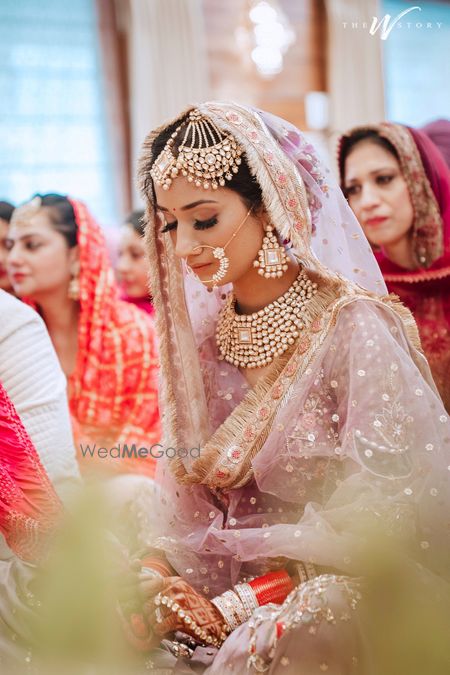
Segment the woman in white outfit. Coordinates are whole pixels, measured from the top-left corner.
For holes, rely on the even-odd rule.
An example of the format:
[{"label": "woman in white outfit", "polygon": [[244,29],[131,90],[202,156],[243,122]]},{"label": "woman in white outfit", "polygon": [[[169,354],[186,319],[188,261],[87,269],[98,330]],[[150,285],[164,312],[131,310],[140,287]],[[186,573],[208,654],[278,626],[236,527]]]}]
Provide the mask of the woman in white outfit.
[{"label": "woman in white outfit", "polygon": [[[2,427],[0,435],[0,530],[0,605],[0,672],[9,673],[13,667],[24,673],[32,658],[25,647],[28,641],[23,616],[32,611],[33,599],[30,587],[35,571],[34,557],[38,528],[30,529],[30,525],[37,525],[27,512],[22,520],[25,525],[21,530],[21,501],[16,495],[24,495],[23,503],[28,505],[40,489],[35,485],[33,495],[26,494],[29,483],[22,489],[15,484],[23,478],[22,461],[28,461],[27,452],[30,458],[30,475],[42,479],[43,493],[50,497],[49,501],[56,510],[60,508],[80,483],[67,404],[66,380],[43,322],[35,311],[4,291],[0,290],[0,383],[2,398]],[[18,444],[11,443],[8,434],[10,428],[17,432]],[[35,496],[40,509],[42,503]]]}]

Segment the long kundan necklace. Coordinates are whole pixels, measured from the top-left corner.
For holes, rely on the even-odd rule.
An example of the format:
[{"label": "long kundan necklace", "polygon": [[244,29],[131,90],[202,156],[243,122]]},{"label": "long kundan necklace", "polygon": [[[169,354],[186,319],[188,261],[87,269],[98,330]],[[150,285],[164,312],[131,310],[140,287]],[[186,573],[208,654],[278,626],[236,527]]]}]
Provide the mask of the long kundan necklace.
[{"label": "long kundan necklace", "polygon": [[241,368],[256,368],[268,365],[277,357],[282,355],[289,347],[295,343],[305,325],[302,316],[304,307],[317,291],[317,284],[312,282],[302,270],[289,289],[281,296],[262,309],[251,314],[236,314],[236,298],[230,293],[219,317],[216,332],[216,341],[220,354],[219,358]]}]

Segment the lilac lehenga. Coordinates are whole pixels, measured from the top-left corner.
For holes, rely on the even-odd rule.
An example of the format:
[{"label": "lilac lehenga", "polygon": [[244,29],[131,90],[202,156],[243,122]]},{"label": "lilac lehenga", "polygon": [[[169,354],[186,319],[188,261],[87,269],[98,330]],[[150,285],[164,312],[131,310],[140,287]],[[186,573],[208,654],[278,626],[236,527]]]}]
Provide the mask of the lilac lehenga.
[{"label": "lilac lehenga", "polygon": [[[305,311],[305,328],[296,343],[253,388],[237,368],[218,359],[215,332],[218,314],[230,289],[224,286],[210,293],[199,281],[187,276],[155,214],[150,175],[152,141],[162,128],[151,133],[145,143],[140,168],[141,186],[147,202],[147,240],[161,356],[161,404],[164,422],[164,446],[189,449],[200,447],[200,456],[158,460],[158,477],[164,495],[157,514],[151,513],[151,530],[145,542],[164,551],[177,573],[210,599],[239,581],[285,566],[287,561],[307,561],[315,564],[320,576],[297,587],[281,606],[270,605],[257,609],[250,620],[231,633],[219,651],[211,650],[206,673],[293,672],[304,675],[358,673],[361,662],[368,660],[368,648],[357,609],[361,594],[358,580],[365,575],[360,552],[372,527],[397,543],[404,541],[408,560],[426,570],[446,546],[441,528],[449,512],[449,423],[420,347],[417,330],[410,313],[387,291],[369,245],[329,171],[322,166],[313,148],[297,129],[277,117],[234,104],[213,102],[197,106],[221,128],[233,134],[243,148],[250,170],[261,186],[265,208],[281,239],[319,289]],[[151,657],[152,661],[182,669],[182,663],[159,649]],[[278,640],[276,627],[282,621],[285,631]]]}]

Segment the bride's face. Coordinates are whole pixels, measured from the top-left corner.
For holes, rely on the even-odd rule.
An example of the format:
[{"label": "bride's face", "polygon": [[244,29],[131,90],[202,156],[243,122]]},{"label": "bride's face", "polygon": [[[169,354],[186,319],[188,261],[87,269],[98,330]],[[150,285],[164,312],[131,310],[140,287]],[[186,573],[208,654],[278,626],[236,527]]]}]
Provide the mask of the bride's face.
[{"label": "bride's face", "polygon": [[164,190],[155,184],[155,192],[159,225],[163,232],[169,232],[177,256],[185,260],[195,273],[206,286],[212,286],[211,277],[219,270],[219,262],[213,255],[213,248],[226,246],[225,254],[229,261],[228,271],[219,284],[234,283],[252,270],[256,271],[253,264],[261,247],[264,234],[262,219],[252,211],[247,217],[249,207],[237,192],[225,187],[214,190],[206,190],[196,187],[180,176],[174,179],[169,190]]}]

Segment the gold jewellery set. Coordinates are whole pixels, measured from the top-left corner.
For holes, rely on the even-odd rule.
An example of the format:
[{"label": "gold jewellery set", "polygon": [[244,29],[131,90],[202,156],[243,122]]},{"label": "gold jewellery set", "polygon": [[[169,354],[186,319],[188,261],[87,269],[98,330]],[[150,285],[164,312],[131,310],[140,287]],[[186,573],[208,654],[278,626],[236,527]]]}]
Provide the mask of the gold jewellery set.
[{"label": "gold jewellery set", "polygon": [[[304,327],[302,316],[303,308],[317,291],[317,286],[302,269],[291,287],[280,297],[259,311],[248,315],[236,313],[236,298],[230,293],[219,316],[216,333],[216,340],[221,359],[241,368],[256,368],[268,365],[295,343]],[[214,190],[230,181],[239,170],[243,151],[232,135],[220,129],[213,121],[197,110],[193,110],[171,135],[164,148],[153,164],[151,175],[155,183],[168,191],[174,179],[180,175],[196,186]],[[280,278],[288,268],[288,256],[271,223],[266,223],[264,227],[265,232],[261,248],[253,265],[265,279]],[[229,267],[229,260],[226,255],[226,249],[248,219],[253,207],[251,207],[243,220],[225,245],[218,247],[203,245],[194,249],[211,248],[213,257],[219,261],[218,270],[205,283],[212,283],[214,288],[225,278]],[[175,154],[175,146],[179,137],[181,141]],[[196,274],[189,268],[190,274]]]}]

